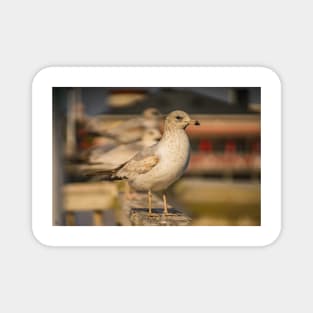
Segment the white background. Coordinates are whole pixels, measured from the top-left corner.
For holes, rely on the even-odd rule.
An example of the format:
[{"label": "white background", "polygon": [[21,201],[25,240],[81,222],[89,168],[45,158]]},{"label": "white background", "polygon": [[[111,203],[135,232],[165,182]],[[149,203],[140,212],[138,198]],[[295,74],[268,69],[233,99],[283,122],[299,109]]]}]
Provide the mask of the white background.
[{"label": "white background", "polygon": [[[25,1],[2,1],[0,7],[1,58],[0,62],[1,98],[1,156],[1,217],[0,221],[1,259],[1,312],[157,312],[276,312],[287,311],[311,312],[313,307],[311,298],[313,214],[312,205],[312,150],[311,146],[312,122],[312,57],[311,32],[312,24],[310,1],[282,1],[219,1],[215,4],[207,1],[160,1],[153,3],[146,1],[114,1],[114,4],[102,1],[87,1],[85,7],[75,1]],[[49,65],[264,65],[272,68],[280,75],[283,85],[283,173],[283,232],[275,244],[265,248],[82,248],[45,248],[35,241],[31,233],[31,176],[31,130],[31,80],[38,70]]]},{"label": "white background", "polygon": [[[49,246],[168,246],[264,246],[273,243],[277,238],[281,230],[281,83],[277,74],[268,68],[262,67],[110,67],[49,67],[40,71],[33,80],[32,95],[32,227],[35,237],[42,243]],[[54,86],[127,86],[131,87],[160,86],[192,87],[219,86],[240,87],[259,86],[261,90],[262,107],[261,130],[261,148],[262,152],[261,171],[262,180],[261,189],[261,227],[236,226],[204,227],[112,227],[73,227],[53,226],[51,222],[52,202],[52,144],[52,102],[51,91]]]}]

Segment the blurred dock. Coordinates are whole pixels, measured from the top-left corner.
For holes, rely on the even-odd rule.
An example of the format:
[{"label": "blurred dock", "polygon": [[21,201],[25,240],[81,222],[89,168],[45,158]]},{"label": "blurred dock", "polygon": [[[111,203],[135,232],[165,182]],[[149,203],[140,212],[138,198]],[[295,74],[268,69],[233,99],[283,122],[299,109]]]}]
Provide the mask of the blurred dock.
[{"label": "blurred dock", "polygon": [[152,199],[152,214],[149,214],[147,206],[147,193],[136,193],[136,199],[127,199],[121,183],[105,182],[86,182],[84,183],[72,183],[66,184],[63,188],[63,197],[64,217],[65,225],[70,226],[74,226],[78,225],[77,221],[77,217],[82,212],[91,214],[92,220],[91,224],[94,226],[101,226],[105,225],[104,212],[110,211],[114,219],[114,225],[127,226],[186,226],[190,224],[191,220],[185,213],[178,209],[174,208],[169,204],[168,209],[169,215],[163,215],[163,202],[157,195],[153,194]]},{"label": "blurred dock", "polygon": [[216,225],[239,226],[257,226],[261,224],[261,217],[260,204],[261,194],[260,183],[257,181],[232,181],[231,179],[217,180],[208,180],[200,178],[190,177],[185,177],[174,185],[172,191],[183,207],[185,207],[187,212],[192,218],[192,225],[207,225],[212,226]]},{"label": "blurred dock", "polygon": [[92,216],[92,225],[96,226],[100,226],[104,225],[103,212],[110,210],[115,206],[115,204],[117,193],[117,188],[115,184],[105,182],[71,183],[65,185],[62,190],[63,194],[64,220],[66,226],[73,226],[77,225],[76,217],[77,213],[84,212],[90,212]]}]

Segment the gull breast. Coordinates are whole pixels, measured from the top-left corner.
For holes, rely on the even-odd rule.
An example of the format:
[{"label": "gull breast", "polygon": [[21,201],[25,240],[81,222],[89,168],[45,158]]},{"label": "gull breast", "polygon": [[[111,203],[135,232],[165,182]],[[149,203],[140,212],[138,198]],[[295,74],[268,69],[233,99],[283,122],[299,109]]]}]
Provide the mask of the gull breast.
[{"label": "gull breast", "polygon": [[144,191],[148,190],[157,191],[164,190],[182,176],[188,164],[190,155],[190,147],[189,140],[184,130],[176,131],[162,139],[158,146],[156,153],[159,158],[158,164],[148,172],[142,175],[138,175],[129,181],[130,185],[135,189],[139,191]]}]

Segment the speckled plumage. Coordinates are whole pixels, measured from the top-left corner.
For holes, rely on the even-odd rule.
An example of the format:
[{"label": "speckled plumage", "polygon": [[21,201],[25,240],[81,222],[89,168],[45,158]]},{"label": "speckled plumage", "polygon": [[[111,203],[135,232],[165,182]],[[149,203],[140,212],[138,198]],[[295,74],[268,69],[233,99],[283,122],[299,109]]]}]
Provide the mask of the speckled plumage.
[{"label": "speckled plumage", "polygon": [[183,174],[188,165],[190,154],[190,144],[185,129],[190,123],[194,122],[188,115],[188,114],[182,111],[174,111],[168,115],[165,121],[165,129],[162,138],[159,143],[149,148],[144,149],[128,162],[117,172],[117,176],[128,178],[129,183],[131,187],[138,191],[159,191],[167,189],[170,185],[180,178]]}]

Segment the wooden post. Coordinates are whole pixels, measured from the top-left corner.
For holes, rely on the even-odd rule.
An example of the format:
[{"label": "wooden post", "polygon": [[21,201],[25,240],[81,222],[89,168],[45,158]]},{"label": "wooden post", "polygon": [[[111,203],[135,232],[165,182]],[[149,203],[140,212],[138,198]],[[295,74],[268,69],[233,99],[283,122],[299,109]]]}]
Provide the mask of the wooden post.
[{"label": "wooden post", "polygon": [[71,212],[66,212],[65,215],[65,222],[66,226],[74,226],[76,225],[75,214],[76,213],[69,211]]},{"label": "wooden post", "polygon": [[63,186],[63,206],[66,212],[65,219],[65,225],[75,225],[75,213],[84,212],[91,212],[92,216],[92,224],[95,226],[103,226],[103,212],[106,211],[113,210],[116,202],[117,192],[117,188],[115,184],[111,182],[86,182],[84,183],[70,183]]},{"label": "wooden post", "polygon": [[103,224],[103,211],[99,210],[94,210],[93,213],[93,225],[96,226],[102,226]]},{"label": "wooden post", "polygon": [[163,203],[161,199],[154,194],[152,194],[152,214],[149,214],[149,211],[147,207],[147,193],[138,194],[135,199],[129,200],[122,196],[120,196],[119,200],[121,203],[121,217],[119,222],[123,225],[142,226],[186,226],[191,224],[191,218],[189,217],[179,209],[174,208],[170,205],[168,205],[168,214],[164,214],[163,207]]},{"label": "wooden post", "polygon": [[192,220],[182,212],[176,209],[172,208],[168,208],[168,214],[163,214],[163,209],[153,209],[154,214],[149,214],[146,208],[132,208],[130,212],[130,216],[129,217],[132,225],[135,226],[188,226]]},{"label": "wooden post", "polygon": [[64,137],[62,133],[62,129],[64,129],[63,112],[66,107],[66,88],[53,88],[53,221],[53,225],[63,225],[65,217],[62,203],[61,188],[63,184],[64,179],[63,175],[63,161],[64,153],[63,149],[64,145]]},{"label": "wooden post", "polygon": [[67,157],[71,157],[74,155],[76,148],[75,124],[74,107],[74,94],[73,90],[72,90],[68,92],[67,99],[67,106],[66,127],[66,138],[65,153]]}]

